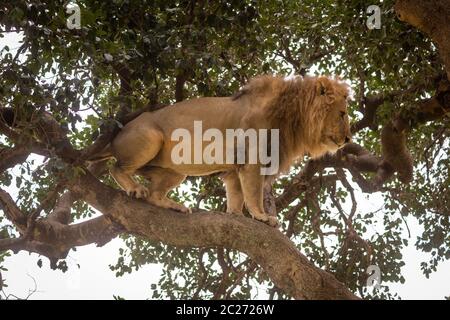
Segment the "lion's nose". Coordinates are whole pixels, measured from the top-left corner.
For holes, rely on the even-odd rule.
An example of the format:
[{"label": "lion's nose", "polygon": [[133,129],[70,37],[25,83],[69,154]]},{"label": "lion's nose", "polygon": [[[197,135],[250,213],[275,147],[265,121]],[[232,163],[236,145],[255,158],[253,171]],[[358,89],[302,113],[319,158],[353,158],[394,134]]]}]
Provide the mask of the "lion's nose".
[{"label": "lion's nose", "polygon": [[351,140],[351,138],[347,136],[346,138],[345,136],[345,143],[349,143]]}]

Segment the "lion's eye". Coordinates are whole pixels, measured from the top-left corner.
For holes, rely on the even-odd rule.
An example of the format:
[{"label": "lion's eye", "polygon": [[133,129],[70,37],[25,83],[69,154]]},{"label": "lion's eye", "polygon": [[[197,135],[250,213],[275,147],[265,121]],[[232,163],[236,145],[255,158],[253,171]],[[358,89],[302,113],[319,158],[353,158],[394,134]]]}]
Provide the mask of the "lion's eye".
[{"label": "lion's eye", "polygon": [[344,117],[347,113],[343,111],[340,112],[341,117]]}]

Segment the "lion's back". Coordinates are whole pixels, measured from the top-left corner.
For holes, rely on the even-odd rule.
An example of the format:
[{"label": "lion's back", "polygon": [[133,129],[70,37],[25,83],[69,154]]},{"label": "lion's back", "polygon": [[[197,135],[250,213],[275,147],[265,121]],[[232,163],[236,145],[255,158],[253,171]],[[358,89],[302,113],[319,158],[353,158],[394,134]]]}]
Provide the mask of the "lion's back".
[{"label": "lion's back", "polygon": [[210,128],[224,129],[229,128],[234,128],[238,127],[246,111],[245,107],[234,101],[228,97],[208,97],[204,98],[198,98],[187,100],[174,104],[153,112],[143,113],[136,121],[157,124],[165,134],[170,135],[175,129],[186,129],[193,132],[195,122],[197,126],[201,125],[203,131]]}]

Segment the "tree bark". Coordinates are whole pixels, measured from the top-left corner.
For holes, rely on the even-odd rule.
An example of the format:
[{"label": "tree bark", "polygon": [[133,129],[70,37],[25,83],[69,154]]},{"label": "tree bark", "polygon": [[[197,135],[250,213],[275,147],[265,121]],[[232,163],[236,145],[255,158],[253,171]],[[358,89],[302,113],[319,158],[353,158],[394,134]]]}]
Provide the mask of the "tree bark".
[{"label": "tree bark", "polygon": [[395,5],[395,10],[400,20],[408,23],[425,33],[435,42],[438,48],[446,69],[448,79],[450,79],[450,5],[448,0],[398,0]]}]

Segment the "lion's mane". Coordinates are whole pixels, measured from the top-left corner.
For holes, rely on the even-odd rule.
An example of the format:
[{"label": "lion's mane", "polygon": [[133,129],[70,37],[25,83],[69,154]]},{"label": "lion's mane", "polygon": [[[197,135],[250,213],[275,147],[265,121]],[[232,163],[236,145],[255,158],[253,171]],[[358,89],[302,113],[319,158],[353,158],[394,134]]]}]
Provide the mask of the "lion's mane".
[{"label": "lion's mane", "polygon": [[[350,92],[349,86],[339,79],[326,77],[282,77],[265,75],[254,78],[234,96],[235,100],[245,97],[252,99],[256,108],[262,108],[271,129],[280,129],[280,143],[279,147],[281,171],[286,171],[294,160],[305,153],[315,156],[320,156],[326,152],[320,142],[322,129],[327,125],[336,125],[325,123],[326,114],[337,95],[349,96]],[[323,95],[323,99],[317,99],[319,95]]]}]

